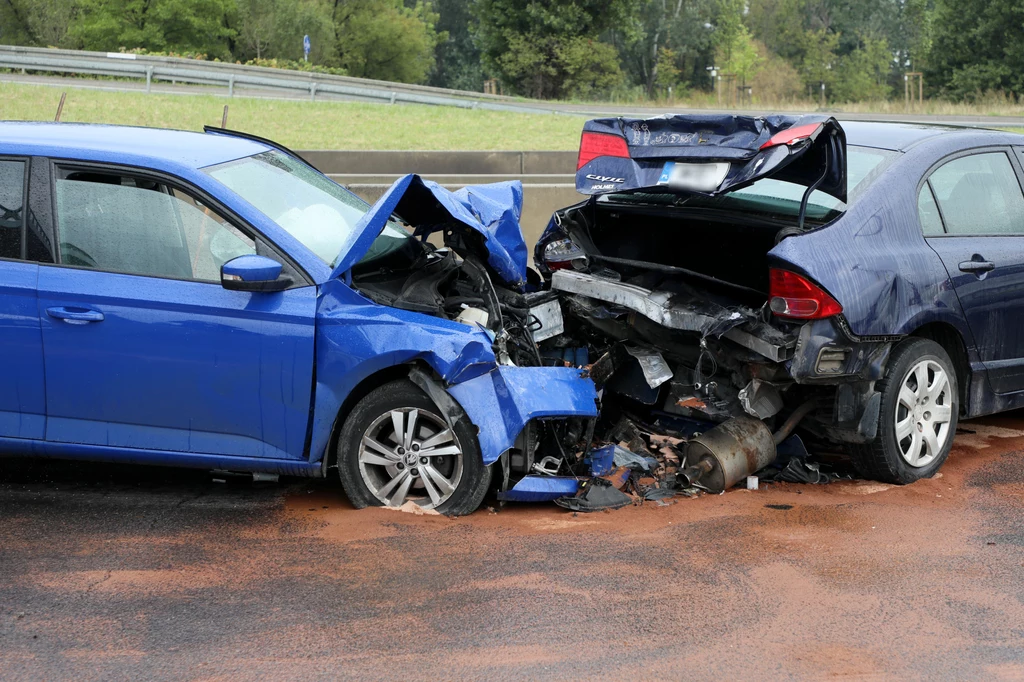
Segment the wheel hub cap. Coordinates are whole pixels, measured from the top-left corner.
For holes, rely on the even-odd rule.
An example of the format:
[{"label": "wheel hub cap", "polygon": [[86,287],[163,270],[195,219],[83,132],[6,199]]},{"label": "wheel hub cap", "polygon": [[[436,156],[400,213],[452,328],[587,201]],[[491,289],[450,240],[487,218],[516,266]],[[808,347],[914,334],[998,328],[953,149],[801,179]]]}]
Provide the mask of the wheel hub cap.
[{"label": "wheel hub cap", "polygon": [[949,378],[942,366],[932,360],[922,360],[909,369],[900,386],[894,418],[897,444],[903,458],[909,465],[918,468],[926,466],[937,458],[951,436],[950,431],[954,405]]},{"label": "wheel hub cap", "polygon": [[389,506],[400,506],[410,499],[425,508],[433,508],[446,502],[458,487],[463,471],[463,453],[458,439],[441,417],[428,410],[413,408],[402,408],[386,412],[373,421],[364,433],[359,446],[358,458],[360,474],[369,491],[382,503]]}]

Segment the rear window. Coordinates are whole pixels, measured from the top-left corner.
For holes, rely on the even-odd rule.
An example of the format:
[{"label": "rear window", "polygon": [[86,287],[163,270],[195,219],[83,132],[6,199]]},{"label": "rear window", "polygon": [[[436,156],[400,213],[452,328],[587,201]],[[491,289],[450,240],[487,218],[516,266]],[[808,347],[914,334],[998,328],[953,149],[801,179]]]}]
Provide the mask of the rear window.
[{"label": "rear window", "polygon": [[[746,187],[714,197],[698,195],[682,195],[674,193],[636,192],[601,196],[598,200],[620,203],[636,203],[715,208],[782,217],[797,217],[806,186],[769,178],[763,178]],[[885,168],[897,152],[867,147],[847,146],[847,187],[850,204],[854,201]],[[820,223],[830,221],[846,210],[848,205],[824,192],[814,191],[808,199],[806,218]]]}]

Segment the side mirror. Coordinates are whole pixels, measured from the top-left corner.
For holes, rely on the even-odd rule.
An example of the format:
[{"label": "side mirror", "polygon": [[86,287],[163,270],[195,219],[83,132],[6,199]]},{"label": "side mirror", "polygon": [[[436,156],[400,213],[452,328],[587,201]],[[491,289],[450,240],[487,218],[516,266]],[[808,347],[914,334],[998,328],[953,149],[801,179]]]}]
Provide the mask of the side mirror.
[{"label": "side mirror", "polygon": [[230,290],[256,292],[274,292],[283,290],[292,284],[291,278],[286,276],[281,277],[282,265],[271,258],[257,255],[244,255],[235,258],[223,264],[221,268],[221,283],[224,288]]}]

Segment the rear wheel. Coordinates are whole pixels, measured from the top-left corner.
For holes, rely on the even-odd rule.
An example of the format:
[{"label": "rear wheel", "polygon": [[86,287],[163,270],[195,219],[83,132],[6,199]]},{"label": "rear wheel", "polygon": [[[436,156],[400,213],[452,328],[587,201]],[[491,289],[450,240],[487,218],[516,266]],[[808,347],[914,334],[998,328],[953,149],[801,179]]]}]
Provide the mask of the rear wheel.
[{"label": "rear wheel", "polygon": [[894,349],[887,368],[886,376],[877,386],[882,395],[877,438],[875,442],[861,447],[857,452],[856,463],[863,476],[886,482],[904,484],[932,476],[941,466],[950,452],[956,428],[959,406],[958,378],[951,360],[943,348],[932,340],[915,338],[904,341]]},{"label": "rear wheel", "polygon": [[490,484],[491,470],[483,465],[475,435],[461,422],[450,428],[440,410],[425,393],[407,379],[387,384],[371,392],[357,404],[344,424],[338,443],[337,462],[342,484],[352,504],[360,508],[373,505],[399,507],[410,500],[425,509],[433,509],[451,516],[469,514],[478,508]]}]

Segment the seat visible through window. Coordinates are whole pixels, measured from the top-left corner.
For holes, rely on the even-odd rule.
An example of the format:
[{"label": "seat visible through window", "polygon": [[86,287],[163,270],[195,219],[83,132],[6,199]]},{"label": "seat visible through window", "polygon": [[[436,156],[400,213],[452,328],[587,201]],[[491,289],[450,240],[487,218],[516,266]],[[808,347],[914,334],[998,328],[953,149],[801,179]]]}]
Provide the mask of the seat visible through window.
[{"label": "seat visible through window", "polygon": [[154,181],[111,174],[88,172],[73,172],[56,181],[56,190],[60,253],[64,264],[94,268],[106,271],[168,278],[219,281],[221,265],[235,256],[255,253],[255,243],[214,212],[187,194]]}]

